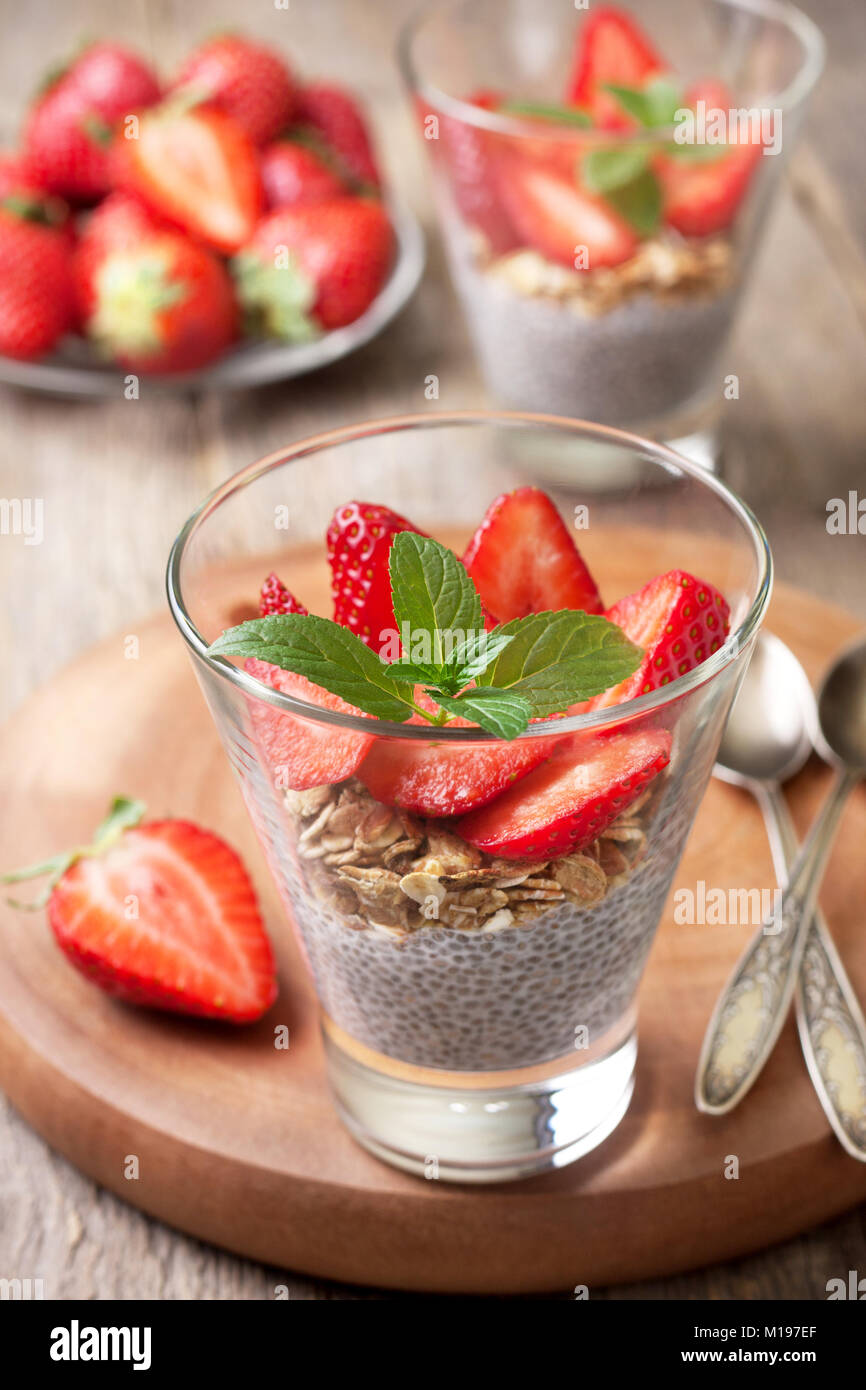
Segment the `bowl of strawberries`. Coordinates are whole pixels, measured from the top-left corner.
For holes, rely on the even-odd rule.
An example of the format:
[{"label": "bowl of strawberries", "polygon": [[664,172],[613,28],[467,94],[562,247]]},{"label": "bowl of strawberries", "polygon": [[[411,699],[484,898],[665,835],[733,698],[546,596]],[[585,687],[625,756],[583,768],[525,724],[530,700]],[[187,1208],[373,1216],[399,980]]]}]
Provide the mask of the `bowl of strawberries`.
[{"label": "bowl of strawberries", "polygon": [[364,113],[354,95],[325,81],[302,82],[279,51],[230,33],[210,40],[194,51],[167,83],[137,53],[108,40],[90,44],[37,95],[24,117],[19,150],[0,156],[0,381],[89,396],[129,389],[128,378],[146,377],[165,386],[249,386],[296,375],[340,358],[378,333],[412,295],[424,265],[421,229],[408,210],[386,194]]}]

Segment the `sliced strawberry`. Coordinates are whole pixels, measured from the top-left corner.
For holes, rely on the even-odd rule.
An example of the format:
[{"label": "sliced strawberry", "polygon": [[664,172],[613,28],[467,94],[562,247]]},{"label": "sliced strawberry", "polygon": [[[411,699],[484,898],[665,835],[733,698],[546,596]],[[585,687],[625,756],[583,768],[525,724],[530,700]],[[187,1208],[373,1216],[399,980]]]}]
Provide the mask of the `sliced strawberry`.
[{"label": "sliced strawberry", "polygon": [[597,587],[556,507],[547,495],[535,487],[523,487],[499,497],[491,504],[462,559],[481,596],[483,602],[502,623],[537,612],[565,609],[579,609],[598,614],[604,610]]},{"label": "sliced strawberry", "polygon": [[273,615],[294,613],[303,615],[307,615],[309,610],[295,598],[283,584],[275,572],[271,572],[264,581],[260,592],[259,613],[262,617]]},{"label": "sliced strawberry", "polygon": [[714,586],[683,571],[675,570],[657,577],[639,591],[620,600],[608,610],[605,616],[623,629],[628,637],[646,652],[636,671],[621,684],[594,697],[586,707],[590,709],[606,708],[640,696],[665,685],[702,663],[723,644],[730,627],[730,608],[725,598]]},{"label": "sliced strawberry", "polygon": [[[342,781],[354,773],[364,758],[374,736],[296,717],[257,700],[249,700],[249,708],[256,737],[273,775],[276,786],[300,791]],[[247,659],[245,669],[256,679],[289,696],[343,714],[361,715],[361,711],[303,677],[255,659]]]},{"label": "sliced strawberry", "polygon": [[103,989],[126,1001],[165,1010],[242,1023],[260,1018],[277,994],[274,959],[260,916],[253,887],[239,857],[217,836],[183,820],[164,820],[126,830],[112,846],[94,855],[78,858],[55,885],[49,903],[49,920],[60,947],[76,967]]},{"label": "sliced strawberry", "polygon": [[397,630],[392,601],[388,561],[394,537],[404,531],[424,534],[405,518],[383,506],[354,501],[337,508],[327,531],[328,558],[331,566],[335,621],[347,627],[377,652],[387,643],[387,634]]},{"label": "sliced strawberry", "polygon": [[456,830],[470,845],[507,859],[549,860],[577,851],[589,844],[640,795],[646,785],[669,762],[670,736],[664,729],[602,737],[566,740],[547,762],[486,806],[467,815],[457,823]]},{"label": "sliced strawberry", "polygon": [[[440,116],[441,149],[447,164],[451,190],[457,208],[467,222],[481,231],[495,254],[503,254],[519,245],[519,240],[505,210],[499,191],[496,170],[497,136],[458,118]],[[465,99],[469,103],[488,110],[495,110],[500,103],[499,94],[488,91],[479,91]]]},{"label": "sliced strawberry", "polygon": [[604,201],[580,188],[575,181],[548,162],[532,161],[512,153],[499,166],[500,196],[521,243],[531,247],[550,259],[574,269],[589,270],[617,265],[629,259],[636,250],[638,239],[632,227]]},{"label": "sliced strawberry", "polygon": [[219,109],[203,107],[184,109],[170,102],[141,114],[137,139],[126,139],[121,132],[111,149],[118,186],[141,197],[152,209],[223,253],[235,253],[252,235],[261,209],[262,193],[255,149],[243,129]]},{"label": "sliced strawberry", "polygon": [[567,99],[589,112],[598,127],[611,130],[626,129],[635,123],[605,86],[611,84],[639,88],[667,70],[667,66],[629,13],[612,6],[593,7],[578,29],[572,72]]},{"label": "sliced strawberry", "polygon": [[[377,800],[426,816],[446,816],[459,815],[486,804],[550,756],[555,741],[541,738],[475,748],[448,746],[434,742],[417,744],[376,738],[357,774]],[[453,719],[449,727],[470,727],[470,720]],[[411,722],[422,722],[415,716]]]}]

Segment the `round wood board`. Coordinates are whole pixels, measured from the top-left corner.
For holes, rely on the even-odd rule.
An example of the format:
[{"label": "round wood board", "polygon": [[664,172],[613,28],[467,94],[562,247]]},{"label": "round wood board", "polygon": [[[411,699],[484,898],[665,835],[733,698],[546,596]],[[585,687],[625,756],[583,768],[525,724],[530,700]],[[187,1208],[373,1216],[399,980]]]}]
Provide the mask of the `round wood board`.
[{"label": "round wood board", "polygon": [[[115,1003],[74,972],[56,948],[43,917],[0,907],[0,1080],[13,1103],[46,1140],[113,1192],[171,1225],[266,1263],[342,1280],[394,1288],[454,1292],[564,1291],[674,1272],[752,1251],[831,1217],[866,1197],[866,1167],[847,1157],[832,1136],[810,1084],[791,1022],[758,1084],[736,1112],[723,1120],[701,1116],[692,1105],[693,1076],[703,1031],[719,988],[750,933],[749,926],[676,926],[669,901],[642,986],[637,1084],[631,1108],[612,1137],[581,1162],[543,1177],[481,1189],[420,1180],[391,1169],[360,1149],[338,1122],[328,1096],[313,993],[180,639],[167,615],[137,626],[139,659],[126,660],[123,635],[89,651],[28,703],[0,733],[0,769],[8,803],[0,834],[0,865],[17,866],[87,838],[116,792],[144,797],[152,814],[188,816],[221,833],[239,849],[253,872],[280,961],[281,997],[259,1026],[238,1030],[139,1011]],[[747,795],[713,781],[675,879],[678,885],[775,886],[761,815]],[[866,996],[863,920],[866,790],[858,790],[845,817],[821,900],[860,997]],[[813,679],[859,626],[849,614],[779,585],[768,624],[795,649]],[[789,789],[801,834],[827,790],[829,771],[814,761]],[[606,565],[627,593],[632,555]],[[274,1028],[283,1023],[291,1030],[288,1051],[274,1049]],[[724,1177],[731,1154],[740,1161],[737,1180]],[[320,567],[309,583],[323,591]]]}]

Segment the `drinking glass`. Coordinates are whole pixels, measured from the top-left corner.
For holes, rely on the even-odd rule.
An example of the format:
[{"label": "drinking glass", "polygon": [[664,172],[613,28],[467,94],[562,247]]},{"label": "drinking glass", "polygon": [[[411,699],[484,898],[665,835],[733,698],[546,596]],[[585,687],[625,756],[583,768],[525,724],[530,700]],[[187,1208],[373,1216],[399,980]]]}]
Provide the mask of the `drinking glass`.
[{"label": "drinking glass", "polygon": [[[431,163],[439,221],[454,281],[488,389],[495,400],[509,408],[588,418],[660,439],[713,468],[719,460],[717,425],[735,367],[726,348],[784,166],[794,145],[808,98],[823,66],[824,44],[817,26],[791,5],[770,0],[644,0],[626,7],[681,81],[684,101],[704,99],[706,111],[744,111],[739,144],[721,174],[710,147],[718,132],[709,125],[695,131],[699,160],[686,164],[673,128],[583,129],[554,118],[503,112],[494,103],[557,104],[564,102],[578,25],[590,22],[595,9],[552,0],[438,0],[421,6],[402,34],[398,52]],[[640,152],[662,194],[661,223],[626,228],[634,243],[610,264],[607,240],[572,200],[576,179],[586,185],[589,158],[621,173]]]},{"label": "drinking glass", "polygon": [[[771,570],[766,538],[751,512],[721,481],[666,448],[608,428],[571,420],[517,414],[465,413],[401,417],[339,429],[301,441],[247,468],[221,486],[186,523],[170,553],[168,599],[309,968],[319,1000],[328,1076],[339,1114],[362,1144],[389,1163],[428,1177],[479,1182],[518,1177],[570,1162],[600,1143],[623,1117],[635,1082],[637,989],[669,889],[715,758],[724,722],[767,604]],[[273,569],[312,611],[332,612],[324,535],[332,513],[352,498],[385,503],[460,553],[493,497],[524,482],[552,454],[571,482],[550,491],[609,603],[674,567],[717,586],[731,606],[731,632],[699,666],[660,689],[614,707],[533,722],[522,737],[505,745],[476,728],[387,723],[319,707],[264,684],[241,665],[210,656],[208,646],[225,628],[253,614],[261,580]],[[565,743],[582,760],[613,735],[660,754],[657,772],[608,827],[579,853],[528,864],[481,853],[461,838],[459,818],[410,815],[384,800],[382,774],[394,758],[424,767],[429,750],[471,773],[482,751],[508,752],[510,770],[526,771]],[[352,774],[330,784],[298,787],[296,762],[317,749],[351,753]],[[601,464],[628,461],[632,484],[615,498],[587,500],[582,481]]]}]

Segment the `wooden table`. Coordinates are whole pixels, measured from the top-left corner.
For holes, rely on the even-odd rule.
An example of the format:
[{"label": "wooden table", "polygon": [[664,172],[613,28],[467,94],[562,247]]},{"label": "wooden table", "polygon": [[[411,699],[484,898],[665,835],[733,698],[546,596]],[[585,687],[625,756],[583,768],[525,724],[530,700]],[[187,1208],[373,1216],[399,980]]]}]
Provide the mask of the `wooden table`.
[{"label": "wooden table", "polygon": [[[141,0],[121,8],[107,0],[84,0],[62,7],[34,0],[7,19],[0,117],[4,145],[14,141],[18,112],[38,73],[73,47],[82,35],[111,34],[141,46],[168,71],[199,36],[233,24],[287,46],[304,73],[325,73],[365,91],[373,106],[389,173],[431,228],[429,269],[417,298],[386,335],[347,361],[314,376],[243,395],[153,398],[144,386],[140,400],[76,404],[3,390],[0,496],[44,499],[44,544],[30,547],[14,536],[0,537],[0,636],[5,657],[0,713],[7,713],[83,648],[111,632],[135,633],[137,622],[163,602],[164,557],[182,520],[210,488],[253,458],[320,428],[391,413],[476,407],[485,400],[432,224],[423,163],[391,56],[395,31],[411,0],[291,0],[288,11],[266,4],[244,10],[226,0],[200,0],[194,8],[171,0]],[[866,47],[866,10],[848,0],[802,0],[829,36],[829,66],[764,246],[753,289],[724,369],[740,377],[740,400],[727,403],[728,479],[758,512],[770,535],[781,577],[843,604],[866,620],[866,537],[827,534],[826,502],[856,489],[866,496],[866,163],[862,151],[862,55]],[[44,1145],[0,1097],[0,1272],[44,1278],[48,1298],[267,1299],[281,1283],[300,1299],[382,1298],[394,1295],[330,1285],[239,1260],[162,1227],[100,1190]],[[789,1243],[738,1263],[648,1284],[592,1293],[600,1298],[823,1298],[827,1280],[863,1266],[866,1215],[862,1210]],[[440,401],[425,401],[425,377],[439,376]],[[7,814],[14,814],[15,787],[4,788]]]}]

